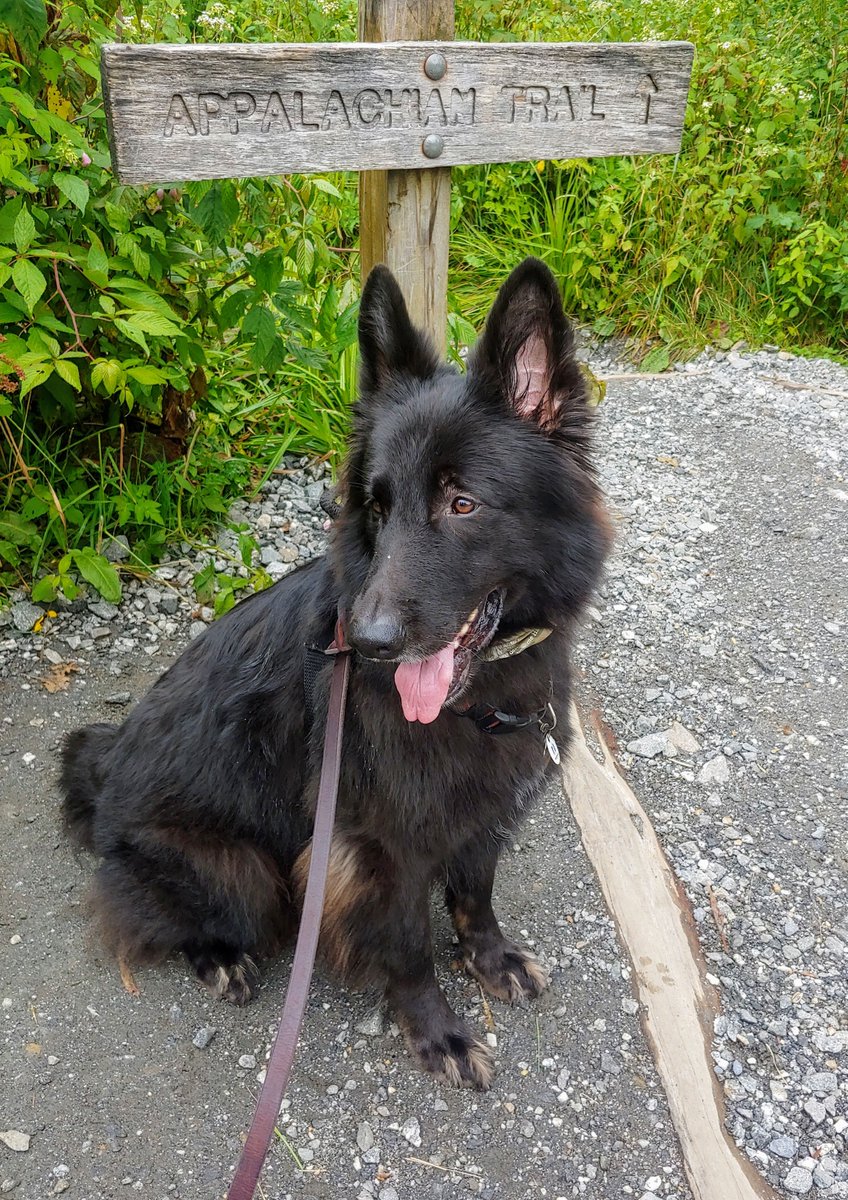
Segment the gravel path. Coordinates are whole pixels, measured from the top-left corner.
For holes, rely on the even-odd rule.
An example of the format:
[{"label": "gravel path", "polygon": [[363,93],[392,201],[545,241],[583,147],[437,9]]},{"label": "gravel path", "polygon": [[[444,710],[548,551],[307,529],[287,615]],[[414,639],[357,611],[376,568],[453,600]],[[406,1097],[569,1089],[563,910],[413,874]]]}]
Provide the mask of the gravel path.
[{"label": "gravel path", "polygon": [[[619,529],[618,547],[580,649],[586,703],[596,704],[618,739],[620,757],[692,901],[705,955],[724,999],[713,1052],[732,1135],[782,1196],[848,1197],[848,986],[846,693],[845,688],[848,370],[778,354],[704,356],[686,370],[651,379],[612,381],[601,414],[602,473]],[[93,1200],[129,1193],[191,1200],[222,1195],[247,1123],[278,1009],[288,960],[271,969],[258,1002],[241,1013],[208,1001],[179,964],[139,974],[140,998],[124,994],[114,968],[87,939],[83,902],[92,861],[70,851],[56,829],[55,752],[61,733],[84,721],[118,718],[212,612],[197,605],[190,582],[206,559],[185,547],[143,584],[129,584],[120,611],[98,600],[55,608],[38,635],[28,632],[43,610],[20,598],[0,618],[0,806],[4,851],[0,951],[3,1033],[0,1128],[29,1138],[0,1133],[0,1189],[26,1200],[62,1193]],[[446,1090],[414,1071],[396,1032],[373,1013],[373,998],[353,996],[319,979],[265,1194],[388,1200],[471,1194],[517,1200],[532,1196],[690,1200],[667,1109],[638,1021],[627,966],[562,797],[552,791],[504,865],[498,891],[506,925],[527,932],[553,973],[552,990],[533,1008],[484,1007],[475,984],[450,968],[451,937],[441,913],[436,928],[444,981],[454,1004],[496,1041],[500,1074],[486,1097]],[[282,476],[260,499],[233,514],[251,526],[268,574],[279,577],[322,545],[321,471]],[[235,575],[236,540],[227,534],[216,566]],[[627,369],[594,362],[600,374]]]}]

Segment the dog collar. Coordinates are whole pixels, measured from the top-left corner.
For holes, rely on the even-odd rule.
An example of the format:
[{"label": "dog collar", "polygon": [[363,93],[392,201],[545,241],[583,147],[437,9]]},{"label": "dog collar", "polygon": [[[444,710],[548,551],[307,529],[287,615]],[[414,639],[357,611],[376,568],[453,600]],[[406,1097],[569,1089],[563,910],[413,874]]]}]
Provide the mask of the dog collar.
[{"label": "dog collar", "polygon": [[553,631],[550,627],[526,627],[495,641],[477,656],[484,661],[494,661],[514,656],[547,639]]},{"label": "dog collar", "polygon": [[555,711],[550,701],[541,709],[531,714],[521,715],[507,713],[490,705],[481,703],[469,706],[466,710],[453,710],[456,715],[471,719],[482,732],[494,735],[510,734],[534,726],[538,728],[543,738],[546,751],[555,764],[560,762],[559,749],[552,734],[557,722]]}]

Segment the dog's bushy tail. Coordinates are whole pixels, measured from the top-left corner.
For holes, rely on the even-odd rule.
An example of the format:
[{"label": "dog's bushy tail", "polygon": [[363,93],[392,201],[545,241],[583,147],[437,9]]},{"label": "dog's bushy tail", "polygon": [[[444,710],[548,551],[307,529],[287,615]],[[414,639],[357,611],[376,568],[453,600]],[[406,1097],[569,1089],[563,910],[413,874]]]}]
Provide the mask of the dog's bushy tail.
[{"label": "dog's bushy tail", "polygon": [[68,736],[63,747],[60,785],[64,794],[62,810],[65,827],[69,835],[88,849],[93,849],[94,824],[97,798],[101,787],[103,757],[113,744],[118,731],[116,725],[100,723],[76,730]]}]

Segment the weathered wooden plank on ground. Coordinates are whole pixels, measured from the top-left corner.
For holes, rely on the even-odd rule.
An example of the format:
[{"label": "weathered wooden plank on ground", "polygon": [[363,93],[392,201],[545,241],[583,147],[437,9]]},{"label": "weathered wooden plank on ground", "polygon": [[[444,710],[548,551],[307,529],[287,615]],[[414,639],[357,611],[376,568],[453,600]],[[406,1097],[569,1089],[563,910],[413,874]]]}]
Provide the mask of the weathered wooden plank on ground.
[{"label": "weathered wooden plank on ground", "polygon": [[709,1052],[717,999],[704,980],[704,967],[693,926],[688,930],[677,883],[647,815],[616,767],[609,749],[599,734],[604,761],[600,763],[587,747],[576,706],[572,705],[569,721],[576,735],[563,769],[564,786],[588,856],[596,872],[609,910],[633,967],[638,996],[643,1008],[643,1023],[668,1100],[670,1111],[683,1151],[687,1175],[695,1200],[777,1200],[774,1191],[733,1143],[723,1126],[723,1108]]},{"label": "weathered wooden plank on ground", "polygon": [[[389,43],[182,45],[105,45],[102,57],[106,106],[110,121],[114,165],[123,183],[158,182],[346,169],[410,169],[491,162],[678,151],[693,55],[690,43],[586,44],[482,44],[443,41]],[[432,55],[444,57],[444,72],[434,79]]]}]

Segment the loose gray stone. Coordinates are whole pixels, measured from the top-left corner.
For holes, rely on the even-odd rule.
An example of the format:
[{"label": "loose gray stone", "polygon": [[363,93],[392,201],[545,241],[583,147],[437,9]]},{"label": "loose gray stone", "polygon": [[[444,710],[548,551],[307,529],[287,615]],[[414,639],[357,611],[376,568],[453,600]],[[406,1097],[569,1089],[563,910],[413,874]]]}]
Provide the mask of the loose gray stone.
[{"label": "loose gray stone", "polygon": [[703,765],[697,776],[697,782],[704,785],[723,784],[730,781],[730,767],[724,754],[720,754]]},{"label": "loose gray stone", "polygon": [[246,1070],[250,1070],[256,1068],[256,1057],[252,1054],[244,1054],[239,1057],[238,1062],[239,1067]]},{"label": "loose gray stone", "polygon": [[786,1136],[780,1136],[775,1138],[768,1144],[767,1149],[772,1153],[779,1157],[789,1160],[794,1159],[798,1148],[798,1142],[791,1138]]},{"label": "loose gray stone", "polygon": [[664,735],[670,744],[682,753],[691,754],[700,751],[700,744],[694,736],[679,722],[675,721],[665,732]]},{"label": "loose gray stone", "polygon": [[817,1047],[824,1052],[833,1054],[844,1053],[848,1053],[848,1030],[840,1030],[834,1033],[819,1033],[814,1037],[814,1041]]},{"label": "loose gray stone", "polygon": [[838,1082],[835,1073],[831,1072],[815,1072],[810,1074],[805,1078],[804,1083],[805,1088],[820,1097],[824,1097],[837,1094],[838,1088]]},{"label": "loose gray stone", "polygon": [[132,698],[130,691],[123,691],[110,694],[109,696],[104,697],[104,703],[115,706],[123,706],[129,704]]},{"label": "loose gray stone", "polygon": [[15,1130],[0,1131],[0,1139],[10,1150],[20,1153],[28,1151],[30,1147],[31,1135]]},{"label": "loose gray stone", "polygon": [[381,1036],[385,1030],[385,1015],[382,1009],[378,1008],[373,1011],[365,1018],[355,1024],[355,1031],[365,1036],[374,1037]]},{"label": "loose gray stone", "polygon": [[621,1071],[621,1063],[617,1060],[608,1051],[603,1051],[601,1055],[601,1068],[604,1073],[618,1075]]},{"label": "loose gray stone", "polygon": [[32,602],[24,600],[13,604],[10,609],[12,623],[19,632],[30,632],[37,621],[44,616],[44,611]]},{"label": "loose gray stone", "polygon": [[784,1185],[787,1190],[795,1194],[802,1195],[808,1193],[813,1186],[813,1177],[810,1171],[804,1168],[795,1165],[788,1173],[784,1180]]},{"label": "loose gray stone", "polygon": [[360,1151],[365,1152],[371,1149],[375,1143],[375,1137],[371,1126],[368,1122],[364,1121],[359,1123],[356,1136],[356,1141]]},{"label": "loose gray stone", "polygon": [[192,1039],[193,1045],[199,1049],[205,1049],[211,1042],[217,1033],[217,1029],[213,1027],[202,1027],[197,1030]]},{"label": "loose gray stone", "polygon": [[658,733],[652,733],[630,742],[626,745],[628,752],[644,758],[653,758],[663,753],[667,745],[666,735]]},{"label": "loose gray stone", "polygon": [[112,620],[118,615],[119,609],[116,605],[102,599],[89,602],[88,607],[89,611],[104,621],[108,621]]},{"label": "loose gray stone", "polygon": [[400,1130],[401,1135],[408,1143],[414,1147],[421,1147],[421,1137],[419,1121],[415,1118],[409,1118],[403,1125]]},{"label": "loose gray stone", "polygon": [[129,558],[131,552],[128,538],[124,535],[118,535],[117,537],[109,539],[102,552],[105,558],[112,563],[122,562]]}]

